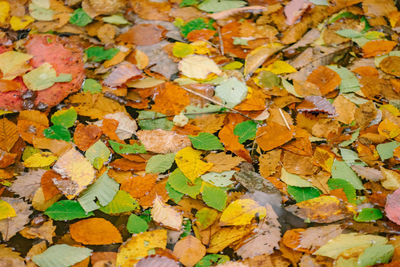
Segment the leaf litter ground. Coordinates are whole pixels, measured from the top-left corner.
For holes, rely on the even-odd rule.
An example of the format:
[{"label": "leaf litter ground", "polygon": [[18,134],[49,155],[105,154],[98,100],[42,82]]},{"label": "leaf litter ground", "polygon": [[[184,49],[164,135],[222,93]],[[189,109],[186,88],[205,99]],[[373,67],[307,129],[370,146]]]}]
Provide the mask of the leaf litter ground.
[{"label": "leaf litter ground", "polygon": [[399,2],[392,0],[179,0],[161,1],[139,0],[0,0],[0,250],[0,265],[13,266],[226,266],[338,266],[400,266],[400,54],[399,49],[400,19]]}]

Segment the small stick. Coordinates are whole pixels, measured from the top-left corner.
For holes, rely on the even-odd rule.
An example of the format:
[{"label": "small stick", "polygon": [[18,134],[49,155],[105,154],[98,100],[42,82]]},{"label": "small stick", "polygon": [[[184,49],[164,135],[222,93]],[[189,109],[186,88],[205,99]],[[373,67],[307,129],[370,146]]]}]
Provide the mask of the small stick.
[{"label": "small stick", "polygon": [[242,113],[241,112],[231,108],[222,103],[219,102],[209,97],[203,95],[197,92],[187,88],[183,87],[181,87],[185,90],[193,94],[209,101],[213,103],[221,106],[230,110],[235,113],[239,114],[246,118],[255,122],[257,122],[257,121]]},{"label": "small stick", "polygon": [[220,27],[217,25],[217,30],[219,37],[220,49],[221,55],[224,55],[224,46],[222,36]]},{"label": "small stick", "polygon": [[291,129],[288,122],[285,117],[280,107],[279,109],[278,109],[282,118],[283,119],[286,126],[290,131]]}]

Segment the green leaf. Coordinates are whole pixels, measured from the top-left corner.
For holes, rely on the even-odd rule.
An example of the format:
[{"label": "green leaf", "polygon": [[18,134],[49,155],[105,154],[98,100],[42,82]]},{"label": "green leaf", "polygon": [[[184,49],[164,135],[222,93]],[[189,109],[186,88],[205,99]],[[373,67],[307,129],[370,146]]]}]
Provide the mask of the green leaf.
[{"label": "green leaf", "polygon": [[97,198],[101,206],[105,206],[112,201],[119,189],[119,184],[108,176],[105,172],[101,177],[85,191],[78,200],[84,210],[88,212],[99,209],[101,207],[96,204],[95,200]]},{"label": "green leaf", "polygon": [[303,187],[313,187],[313,185],[308,181],[299,176],[288,172],[283,168],[281,170],[281,175],[280,179],[288,185],[292,186]]},{"label": "green leaf", "polygon": [[34,154],[42,152],[40,149],[35,148],[31,146],[26,146],[24,149],[22,156],[22,160],[24,161]]},{"label": "green leaf", "polygon": [[400,146],[400,142],[394,141],[392,141],[392,142],[380,144],[376,147],[378,153],[382,161],[384,161],[393,157],[393,153],[396,148]]},{"label": "green leaf", "polygon": [[130,194],[125,191],[121,190],[119,190],[114,197],[113,200],[106,205],[101,207],[100,210],[101,211],[107,214],[111,214],[114,215],[126,212],[132,211],[141,207],[139,205],[137,202]]},{"label": "green leaf", "polygon": [[202,150],[222,150],[224,149],[221,143],[218,138],[214,135],[210,133],[207,133],[204,132],[200,133],[196,136],[188,136],[191,141],[194,148]]},{"label": "green leaf", "polygon": [[345,147],[351,144],[356,140],[357,140],[358,137],[360,132],[360,129],[355,130],[351,136],[351,139],[344,141],[338,145],[341,147]]},{"label": "green leaf", "polygon": [[196,223],[199,224],[200,230],[205,229],[212,225],[215,221],[217,218],[219,213],[216,210],[205,207],[197,211],[196,216],[195,214],[196,219]]},{"label": "green leaf", "polygon": [[60,110],[54,113],[51,117],[51,122],[55,125],[60,125],[66,127],[64,128],[68,128],[72,127],[77,119],[77,113],[75,109],[74,108],[70,108],[65,110]]},{"label": "green leaf", "polygon": [[327,67],[334,71],[339,75],[341,79],[341,83],[339,87],[340,91],[340,93],[347,93],[356,92],[360,90],[360,85],[358,80],[354,73],[344,67],[340,67],[332,65],[327,66]]},{"label": "green leaf", "polygon": [[374,208],[363,208],[360,213],[356,215],[354,215],[354,220],[358,222],[372,222],[381,219],[383,216],[381,210]]},{"label": "green leaf", "polygon": [[236,125],[234,129],[234,134],[238,136],[239,136],[239,143],[243,143],[248,140],[251,139],[255,138],[257,129],[257,123],[253,121],[249,120],[247,121],[245,121]]},{"label": "green leaf", "polygon": [[355,151],[348,149],[340,148],[340,152],[343,159],[346,163],[349,166],[354,165],[367,166],[358,156],[358,155]]},{"label": "green leaf", "polygon": [[[184,111],[185,111],[185,116],[191,119],[193,119],[197,117],[202,115],[202,113],[216,113],[222,111],[223,111],[224,108],[220,106],[216,105],[208,104],[207,105],[203,107],[199,107],[191,105],[187,106]],[[189,115],[191,114],[200,114],[198,115]]]},{"label": "green leaf", "polygon": [[74,24],[78,26],[83,27],[92,22],[92,18],[81,8],[75,9],[72,15],[69,20],[71,24]]},{"label": "green leaf", "polygon": [[117,25],[121,25],[130,24],[130,22],[125,19],[123,15],[117,14],[116,15],[112,15],[107,17],[103,17],[102,19],[104,22],[113,24]]},{"label": "green leaf", "polygon": [[[139,111],[138,122],[139,126],[144,130],[152,130],[156,129],[171,130],[173,126],[173,122],[167,119],[164,114],[151,111]],[[155,119],[159,117],[162,117],[158,119]]]},{"label": "green leaf", "polygon": [[114,151],[119,154],[132,154],[145,153],[147,152],[144,146],[142,145],[136,144],[136,143],[132,145],[127,144],[123,144],[110,140],[109,139],[109,143]]},{"label": "green leaf", "polygon": [[197,7],[201,10],[207,12],[220,12],[226,10],[237,8],[239,8],[244,6],[248,3],[246,1],[234,0],[205,0]]},{"label": "green leaf", "polygon": [[349,202],[355,204],[356,202],[356,191],[352,184],[347,181],[343,179],[333,178],[332,178],[328,180],[328,185],[330,190],[340,189],[344,189],[343,190]]},{"label": "green leaf", "polygon": [[321,195],[319,190],[313,187],[302,187],[292,186],[288,185],[287,188],[288,193],[297,201],[295,202],[300,202],[308,200],[314,198],[318,197]]},{"label": "green leaf", "polygon": [[345,180],[351,184],[355,189],[359,190],[364,189],[363,185],[361,181],[354,171],[343,161],[339,161],[335,159],[331,169],[332,177],[332,178],[336,178]]},{"label": "green leaf", "polygon": [[371,266],[376,264],[387,263],[390,261],[394,253],[394,249],[393,245],[372,245],[364,250],[364,252],[359,256],[358,261],[358,266],[361,267]]},{"label": "green leaf", "polygon": [[197,198],[195,197],[200,193],[202,182],[202,178],[198,178],[194,181],[193,185],[190,180],[184,175],[180,169],[175,169],[170,175],[168,179],[168,182],[171,187],[177,191],[181,193],[186,194],[193,198]]},{"label": "green leaf", "polygon": [[218,187],[226,187],[231,185],[234,183],[231,179],[235,171],[226,171],[221,173],[211,172],[207,173],[201,176],[201,178],[202,180],[211,184]]},{"label": "green leaf", "polygon": [[85,50],[85,52],[89,60],[96,62],[100,62],[105,60],[109,60],[113,58],[119,51],[119,49],[115,48],[108,49],[104,49],[104,47],[96,46],[95,47],[91,47]]},{"label": "green leaf", "polygon": [[181,32],[184,37],[188,37],[187,36],[190,32],[194,30],[209,29],[214,30],[212,23],[214,21],[210,20],[207,24],[206,21],[203,19],[205,18],[197,18],[188,22],[182,26],[180,28]]},{"label": "green leaf", "polygon": [[204,185],[202,193],[202,197],[204,202],[210,207],[214,208],[220,211],[224,209],[226,205],[227,195],[226,191],[220,188],[207,185]]},{"label": "green leaf", "polygon": [[60,244],[58,245],[54,245],[48,248],[47,250],[40,254],[33,256],[32,259],[34,263],[41,267],[67,267],[75,264],[87,258],[92,254],[92,250],[84,247],[79,247],[71,246],[64,244]]},{"label": "green leaf", "polygon": [[336,35],[337,34],[343,37],[348,38],[356,38],[363,37],[363,34],[357,31],[350,29],[344,29],[336,31]]},{"label": "green leaf", "polygon": [[56,82],[70,82],[72,79],[72,75],[70,74],[62,73],[53,80]]},{"label": "green leaf", "polygon": [[230,260],[229,256],[225,255],[215,254],[209,254],[205,256],[197,263],[196,263],[195,267],[208,267],[220,264],[222,264],[229,261]]},{"label": "green leaf", "polygon": [[93,79],[86,79],[84,83],[82,88],[83,90],[83,92],[89,92],[93,94],[100,93],[102,91],[102,87],[100,83]]},{"label": "green leaf", "polygon": [[85,152],[85,156],[89,161],[96,169],[100,169],[103,165],[104,163],[108,161],[111,155],[111,153],[108,147],[100,140],[99,140],[94,144]]},{"label": "green leaf", "polygon": [[226,105],[231,108],[232,108],[243,101],[246,97],[248,92],[246,84],[240,81],[235,77],[228,79],[224,81],[219,85],[215,88],[215,96],[219,97],[225,105]]},{"label": "green leaf", "polygon": [[348,18],[357,19],[360,17],[358,15],[354,15],[353,13],[345,11],[346,12],[342,12],[335,16],[327,22],[329,23],[333,23],[340,19],[344,18]]},{"label": "green leaf", "polygon": [[71,135],[69,131],[66,127],[59,125],[55,125],[43,130],[43,133],[46,138],[59,140],[63,140],[69,142],[71,139]]},{"label": "green leaf", "polygon": [[162,173],[170,169],[173,163],[174,163],[175,155],[174,153],[168,153],[170,154],[158,155],[153,156],[147,161],[146,168],[146,173]]},{"label": "green leaf", "polygon": [[181,235],[180,234],[180,238],[183,238],[191,234],[192,224],[190,220],[191,219],[185,218],[184,217],[182,231],[183,231]]},{"label": "green leaf", "polygon": [[148,228],[148,223],[144,219],[140,217],[135,214],[131,214],[129,218],[126,226],[129,233],[136,234],[143,233],[141,232],[146,232]]},{"label": "green leaf", "polygon": [[177,203],[181,200],[184,195],[183,193],[177,191],[173,188],[172,187],[168,182],[165,187],[167,191],[170,198],[176,203]]},{"label": "green leaf", "polygon": [[179,5],[179,7],[184,7],[196,5],[199,3],[199,0],[183,0]]},{"label": "green leaf", "polygon": [[76,219],[85,218],[95,215],[93,214],[95,213],[91,212],[86,213],[84,209],[82,207],[77,201],[69,200],[62,200],[55,203],[47,209],[44,213],[52,219],[58,221],[72,220]]}]

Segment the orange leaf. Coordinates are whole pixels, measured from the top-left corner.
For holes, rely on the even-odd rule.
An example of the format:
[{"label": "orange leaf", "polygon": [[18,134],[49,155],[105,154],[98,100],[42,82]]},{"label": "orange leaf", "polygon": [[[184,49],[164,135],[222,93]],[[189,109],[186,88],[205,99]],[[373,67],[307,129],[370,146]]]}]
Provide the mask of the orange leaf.
[{"label": "orange leaf", "polygon": [[8,152],[10,151],[19,138],[17,130],[17,126],[12,122],[5,118],[1,119],[0,120],[0,149],[2,149]]},{"label": "orange leaf", "polygon": [[145,208],[145,209],[153,206],[153,202],[156,197],[158,195],[163,202],[167,202],[169,200],[169,196],[167,191],[165,187],[167,182],[166,178],[165,180],[158,183],[145,195],[139,198],[138,201],[141,207]]},{"label": "orange leaf", "polygon": [[204,245],[202,244],[200,240],[191,235],[189,235],[178,241],[175,245],[173,253],[179,260],[183,265],[188,266],[194,266],[206,253],[206,249]]},{"label": "orange leaf", "polygon": [[49,170],[42,175],[41,180],[41,185],[43,192],[44,197],[46,201],[51,199],[58,194],[62,193],[61,192],[55,185],[53,181],[53,179],[58,179],[56,180],[62,179],[60,174],[59,174],[52,170]]},{"label": "orange leaf", "polygon": [[397,44],[398,43],[394,41],[382,40],[374,40],[367,42],[362,48],[364,54],[364,58],[366,58],[378,56],[388,53],[393,50],[393,49]]},{"label": "orange leaf", "polygon": [[363,66],[356,68],[352,70],[355,73],[361,76],[368,76],[379,77],[379,73],[377,69],[371,66]]},{"label": "orange leaf", "polygon": [[244,117],[238,114],[235,114],[231,113],[226,117],[226,121],[225,125],[220,131],[218,135],[220,139],[220,140],[224,145],[227,150],[232,151],[232,152],[250,162],[251,162],[251,158],[249,152],[245,149],[244,145],[240,144],[238,138],[233,132],[234,129],[236,125],[237,124],[244,121]]},{"label": "orange leaf", "polygon": [[189,93],[177,85],[171,82],[167,82],[157,87],[157,92],[153,95],[155,95],[154,103],[151,110],[158,112],[168,115],[176,115],[180,113],[186,106],[190,104]]},{"label": "orange leaf", "polygon": [[213,37],[216,32],[216,31],[208,29],[202,29],[200,30],[194,30],[190,32],[187,36],[187,38],[190,42],[201,41],[207,41],[209,40]]},{"label": "orange leaf", "polygon": [[159,25],[149,24],[137,24],[128,31],[120,35],[116,40],[137,45],[150,45],[158,43],[162,40],[166,32],[167,32],[165,28]]},{"label": "orange leaf", "polygon": [[75,143],[80,150],[85,151],[100,139],[102,132],[100,128],[98,126],[94,125],[85,125],[81,123],[79,124],[78,124],[75,130],[73,138]]},{"label": "orange leaf", "polygon": [[44,137],[43,130],[47,128],[47,127],[33,121],[23,120],[18,120],[18,121],[17,125],[19,134],[23,140],[27,142],[32,144],[34,138],[37,137],[42,138]]},{"label": "orange leaf", "polygon": [[[135,171],[145,170],[146,164],[146,162],[140,162],[132,161],[128,159],[124,158],[123,158],[115,160],[111,164],[110,162],[110,167],[111,167],[117,170],[126,171],[137,170]],[[133,155],[131,156],[135,156],[137,155]]]},{"label": "orange leaf", "polygon": [[140,198],[144,196],[155,186],[157,178],[157,175],[149,174],[142,176],[136,176],[129,179],[126,179],[121,185],[121,190],[123,190],[129,193],[132,197],[136,198]]},{"label": "orange leaf", "polygon": [[273,149],[282,145],[289,141],[293,138],[294,132],[293,128],[290,130],[285,126],[271,121],[268,125],[258,128],[256,135],[256,141],[260,148],[266,151]]},{"label": "orange leaf", "polygon": [[112,119],[103,119],[102,125],[101,129],[103,133],[111,139],[117,141],[121,141],[115,132],[116,131],[119,124],[120,123],[116,120]]},{"label": "orange leaf", "polygon": [[318,86],[319,89],[322,95],[325,95],[334,90],[340,85],[341,81],[339,74],[325,66],[320,66],[312,72],[307,78],[307,82],[310,82]]},{"label": "orange leaf", "polygon": [[14,163],[17,156],[17,154],[9,153],[6,152],[2,150],[0,150],[0,168],[5,168],[9,166]]},{"label": "orange leaf", "polygon": [[86,245],[104,245],[116,243],[122,243],[122,237],[120,233],[115,226],[108,221],[102,218],[91,218],[89,219],[82,220],[70,225],[70,229],[71,237],[76,241]]},{"label": "orange leaf", "polygon": [[224,51],[232,55],[233,56],[238,57],[243,59],[246,58],[247,53],[242,50],[239,46],[233,44],[234,40],[233,36],[234,37],[236,37],[240,36],[240,24],[237,20],[227,24],[223,27],[221,29],[221,34],[224,46]]}]

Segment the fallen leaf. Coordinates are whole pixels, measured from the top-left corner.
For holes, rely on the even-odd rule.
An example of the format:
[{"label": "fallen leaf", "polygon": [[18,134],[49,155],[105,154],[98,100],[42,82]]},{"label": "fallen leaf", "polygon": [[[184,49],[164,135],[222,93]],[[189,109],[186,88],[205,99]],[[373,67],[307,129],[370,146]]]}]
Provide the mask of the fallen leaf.
[{"label": "fallen leaf", "polygon": [[182,74],[190,78],[201,79],[206,79],[210,73],[214,73],[218,75],[221,74],[221,70],[219,68],[213,60],[205,56],[197,55],[191,55],[186,57],[180,61],[178,67]]},{"label": "fallen leaf", "polygon": [[108,221],[104,219],[100,218],[91,218],[82,220],[70,225],[70,231],[72,238],[76,241],[86,245],[104,245],[116,243],[122,243],[122,238],[120,233],[115,226]]},{"label": "fallen leaf", "polygon": [[158,129],[156,130],[141,130],[136,133],[141,143],[145,146],[147,151],[150,151],[156,153],[164,153],[162,154],[171,153],[175,153],[182,149],[191,145],[190,139],[186,136],[178,134],[175,132]]},{"label": "fallen leaf", "polygon": [[176,153],[175,157],[175,161],[178,167],[187,178],[192,182],[198,177],[203,174],[207,171],[212,167],[212,163],[207,163],[201,160],[201,151],[195,150],[190,147],[186,147]]},{"label": "fallen leaf", "polygon": [[152,211],[151,209],[151,214],[154,221],[165,227],[169,228],[173,230],[180,230],[182,225],[183,219],[182,215],[172,207],[164,203],[157,195],[154,201]]},{"label": "fallen leaf", "polygon": [[239,157],[235,157],[231,155],[229,155],[224,152],[219,152],[221,153],[211,153],[207,155],[204,159],[209,163],[212,163],[213,165],[209,171],[210,172],[215,172],[220,173],[225,171],[229,171],[240,163],[243,162],[243,159]]},{"label": "fallen leaf", "polygon": [[45,170],[40,169],[38,170],[34,170],[27,173],[23,173],[22,175],[16,177],[18,178],[13,182],[13,184],[10,188],[10,190],[14,192],[20,196],[28,200],[32,200],[34,195],[36,191],[41,185],[41,181],[42,177],[45,172]]},{"label": "fallen leaf", "polygon": [[185,237],[177,242],[174,248],[173,254],[177,257],[182,264],[186,266],[194,266],[206,253],[206,249],[199,239],[196,238],[191,235]]},{"label": "fallen leaf", "polygon": [[4,241],[8,241],[18,232],[23,229],[25,225],[29,222],[29,216],[33,213],[30,209],[31,205],[28,204],[21,199],[4,197],[0,199],[11,205],[15,211],[16,217],[8,218],[0,220],[0,232],[2,233],[2,237]]},{"label": "fallen leaf", "polygon": [[262,126],[257,129],[256,140],[257,144],[265,151],[271,150],[288,142],[293,138],[294,132],[293,128],[288,129],[287,127],[280,124],[274,122],[270,122],[267,126]]},{"label": "fallen leaf", "polygon": [[29,239],[33,239],[37,238],[47,240],[51,245],[53,242],[53,238],[55,235],[56,226],[53,225],[53,221],[52,220],[48,220],[38,227],[35,226],[27,227],[20,231],[20,234],[24,237]]},{"label": "fallen leaf", "polygon": [[260,218],[264,218],[266,215],[266,211],[265,207],[260,206],[257,202],[251,199],[241,199],[231,202],[223,212],[220,219],[220,225],[243,225],[250,224],[251,221],[256,215]]}]

